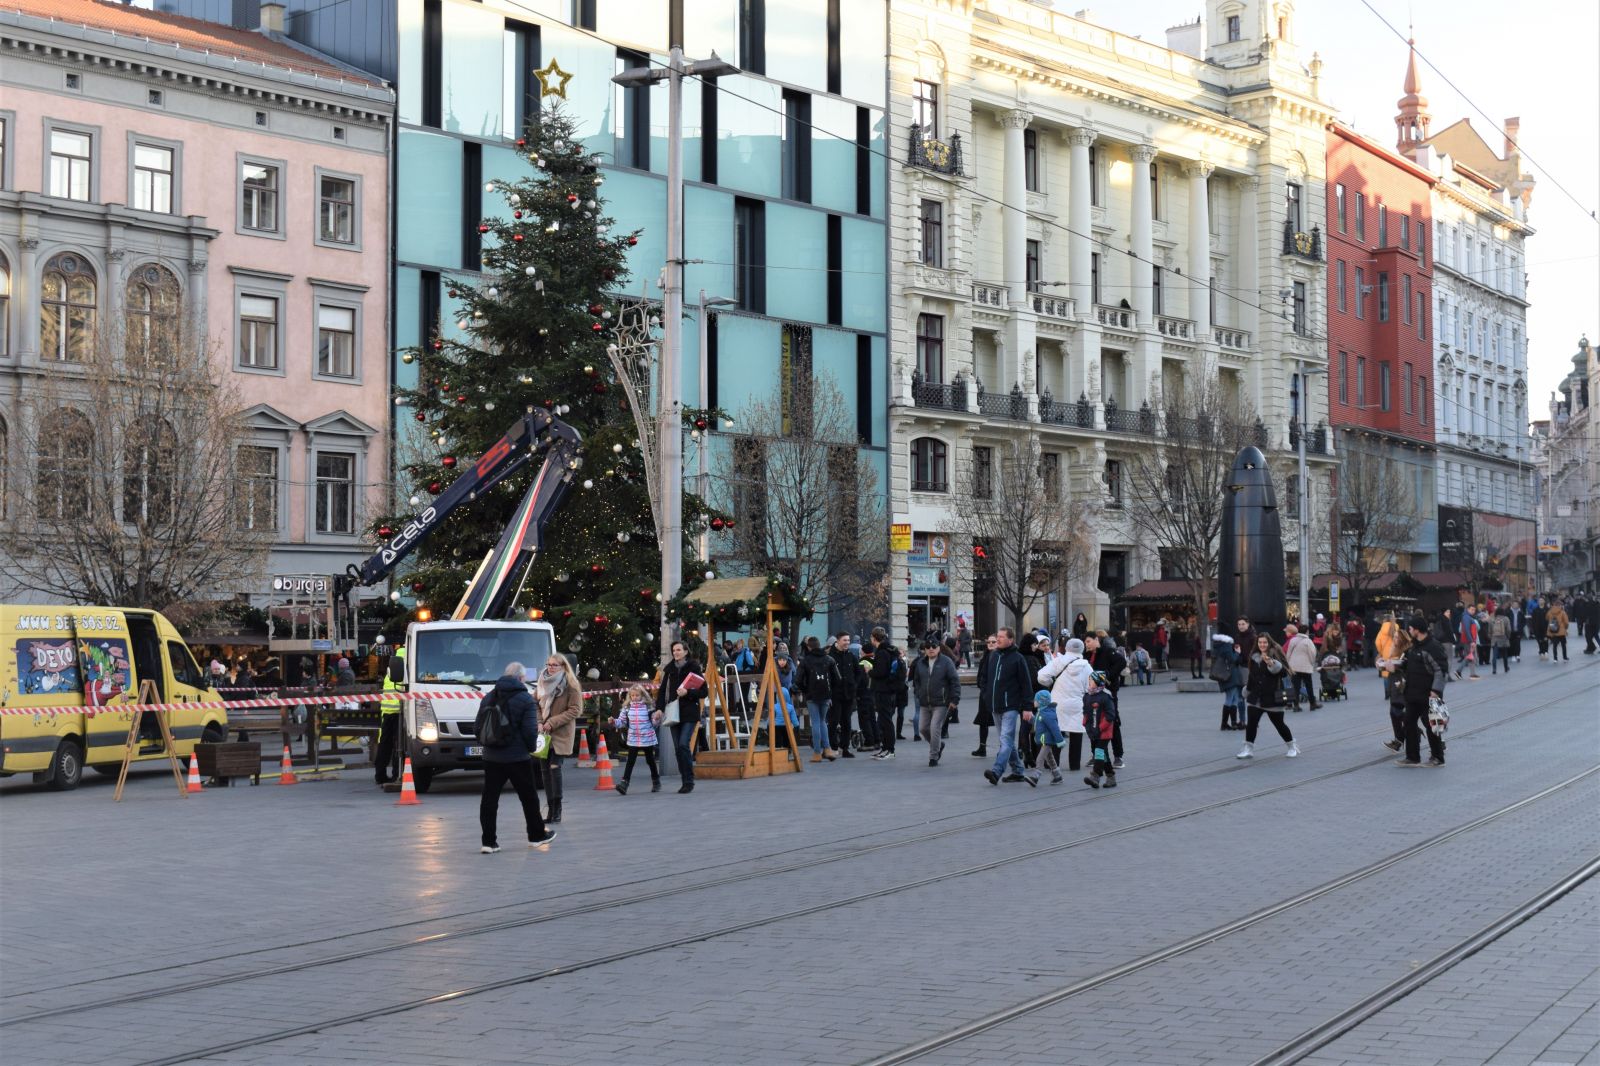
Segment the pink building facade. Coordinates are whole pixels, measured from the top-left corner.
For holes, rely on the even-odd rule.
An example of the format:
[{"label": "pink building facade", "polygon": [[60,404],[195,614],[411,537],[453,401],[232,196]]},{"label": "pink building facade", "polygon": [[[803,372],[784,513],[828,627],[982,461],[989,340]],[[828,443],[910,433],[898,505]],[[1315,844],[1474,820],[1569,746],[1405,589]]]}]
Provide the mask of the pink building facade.
[{"label": "pink building facade", "polygon": [[[51,374],[69,381],[108,323],[134,323],[156,306],[186,317],[207,341],[248,412],[249,433],[236,452],[239,528],[270,533],[275,548],[259,586],[216,591],[266,599],[274,573],[333,573],[365,555],[363,529],[388,501],[390,418],[388,159],[394,94],[383,84],[270,33],[252,32],[91,0],[21,0],[0,12],[0,452],[7,472],[0,490],[13,499],[29,490],[30,459],[21,441],[47,439],[57,411],[40,409],[38,382]],[[14,526],[26,509],[13,506],[0,519]]]}]

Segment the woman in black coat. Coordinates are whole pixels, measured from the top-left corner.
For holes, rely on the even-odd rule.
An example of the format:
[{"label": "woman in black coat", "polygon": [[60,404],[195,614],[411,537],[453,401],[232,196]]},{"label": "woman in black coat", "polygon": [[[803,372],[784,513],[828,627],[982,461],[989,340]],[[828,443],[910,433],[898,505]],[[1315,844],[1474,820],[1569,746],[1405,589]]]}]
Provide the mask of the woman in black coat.
[{"label": "woman in black coat", "polygon": [[1267,715],[1287,747],[1286,757],[1298,757],[1299,750],[1286,723],[1283,707],[1282,682],[1288,671],[1287,662],[1281,649],[1266,632],[1256,633],[1255,648],[1249,655],[1246,688],[1247,722],[1245,743],[1236,758],[1251,759],[1259,722],[1263,714]]},{"label": "woman in black coat", "polygon": [[[1026,664],[1030,684],[1036,684],[1036,679],[1044,667],[1046,657],[1041,648],[1041,643],[1035,633],[1024,633],[1018,640],[1017,645]],[[1031,728],[1019,730],[1018,748],[1026,767],[1031,767],[1035,765],[1038,752],[1038,746],[1035,731]],[[1044,650],[1048,651],[1048,645],[1043,645]]]},{"label": "woman in black coat", "polygon": [[976,750],[970,754],[974,757],[987,757],[986,746],[989,730],[994,724],[990,696],[992,678],[991,673],[996,661],[996,639],[991,635],[985,639],[985,650],[980,654],[977,665],[978,710],[974,720],[979,729],[979,744]]},{"label": "woman in black coat", "polygon": [[1072,627],[1072,636],[1081,640],[1087,635],[1089,627],[1085,613],[1079,612],[1075,618]]}]

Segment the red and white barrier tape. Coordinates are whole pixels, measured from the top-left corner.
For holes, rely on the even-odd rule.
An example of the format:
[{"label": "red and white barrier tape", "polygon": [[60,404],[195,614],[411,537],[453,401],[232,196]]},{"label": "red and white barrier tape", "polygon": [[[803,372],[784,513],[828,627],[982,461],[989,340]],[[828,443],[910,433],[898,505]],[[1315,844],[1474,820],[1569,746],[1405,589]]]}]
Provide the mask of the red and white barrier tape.
[{"label": "red and white barrier tape", "polygon": [[[414,692],[394,690],[389,692],[340,695],[261,698],[224,701],[200,701],[150,704],[126,703],[88,707],[80,705],[56,705],[25,707],[0,707],[0,715],[20,716],[68,714],[85,714],[91,716],[137,710],[159,712],[196,710],[263,709],[316,705],[321,706],[438,698],[472,698],[479,694],[455,690],[441,690]],[[630,686],[592,690],[583,693],[584,698],[625,693]]]}]

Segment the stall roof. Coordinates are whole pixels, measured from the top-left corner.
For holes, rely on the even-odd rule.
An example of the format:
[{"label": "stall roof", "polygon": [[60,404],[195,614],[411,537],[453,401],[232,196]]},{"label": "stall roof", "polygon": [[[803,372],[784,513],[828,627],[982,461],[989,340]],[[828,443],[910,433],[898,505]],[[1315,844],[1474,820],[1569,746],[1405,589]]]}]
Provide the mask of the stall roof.
[{"label": "stall roof", "polygon": [[[1424,590],[1425,586],[1413,575],[1403,571],[1386,571],[1372,576],[1367,582],[1363,591],[1370,593],[1383,593],[1391,595],[1413,595]],[[1344,593],[1354,592],[1354,583],[1347,574],[1318,574],[1313,576],[1310,586],[1313,590],[1324,593],[1328,591],[1330,580],[1340,580]]]},{"label": "stall roof", "polygon": [[1124,604],[1172,604],[1193,605],[1193,594],[1187,581],[1179,580],[1147,580],[1138,583],[1114,598],[1117,603]]}]

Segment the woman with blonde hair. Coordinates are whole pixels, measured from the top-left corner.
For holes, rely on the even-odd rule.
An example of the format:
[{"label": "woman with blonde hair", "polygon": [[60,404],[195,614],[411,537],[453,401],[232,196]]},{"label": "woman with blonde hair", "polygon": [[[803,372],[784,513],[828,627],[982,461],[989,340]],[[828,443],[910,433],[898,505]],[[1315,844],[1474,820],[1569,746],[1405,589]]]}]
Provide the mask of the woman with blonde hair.
[{"label": "woman with blonde hair", "polygon": [[552,652],[539,674],[535,689],[540,715],[540,731],[550,736],[551,741],[544,769],[544,786],[549,808],[547,821],[553,823],[561,822],[563,793],[562,772],[563,759],[572,756],[575,737],[575,723],[582,710],[581,684],[569,660],[558,652]]},{"label": "woman with blonde hair", "polygon": [[1398,627],[1390,615],[1386,620],[1376,639],[1377,655],[1375,662],[1384,681],[1384,691],[1388,704],[1394,738],[1383,743],[1392,751],[1399,751],[1405,740],[1405,702],[1403,676],[1400,672],[1401,661],[1413,643],[1405,630]]}]

